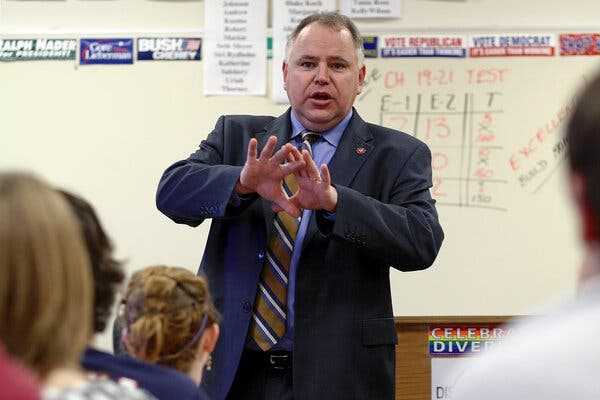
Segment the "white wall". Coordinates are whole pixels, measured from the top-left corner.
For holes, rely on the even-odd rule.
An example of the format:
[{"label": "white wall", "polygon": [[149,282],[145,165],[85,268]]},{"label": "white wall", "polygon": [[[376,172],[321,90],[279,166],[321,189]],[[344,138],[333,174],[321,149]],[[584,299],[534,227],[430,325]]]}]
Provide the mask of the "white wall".
[{"label": "white wall", "polygon": [[[162,32],[201,30],[203,25],[205,3],[216,0],[66,0],[59,1],[28,0],[0,0],[0,32],[11,33],[20,32],[97,32],[101,30],[116,32],[130,32],[143,31]],[[402,0],[402,20],[357,21],[361,30],[378,29],[432,30],[441,29],[492,29],[517,28],[533,29],[537,28],[594,29],[598,27],[597,15],[600,10],[600,4],[593,0],[575,0],[568,2],[560,0],[505,0],[501,1],[485,0]]]}]

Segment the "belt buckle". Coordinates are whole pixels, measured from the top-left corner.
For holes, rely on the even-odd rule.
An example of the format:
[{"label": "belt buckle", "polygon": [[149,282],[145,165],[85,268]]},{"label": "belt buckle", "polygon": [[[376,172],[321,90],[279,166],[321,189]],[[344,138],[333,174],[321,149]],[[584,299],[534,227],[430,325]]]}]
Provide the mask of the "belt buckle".
[{"label": "belt buckle", "polygon": [[289,366],[289,355],[287,354],[270,354],[269,357],[269,363],[272,368],[278,370],[283,370],[288,368]]}]

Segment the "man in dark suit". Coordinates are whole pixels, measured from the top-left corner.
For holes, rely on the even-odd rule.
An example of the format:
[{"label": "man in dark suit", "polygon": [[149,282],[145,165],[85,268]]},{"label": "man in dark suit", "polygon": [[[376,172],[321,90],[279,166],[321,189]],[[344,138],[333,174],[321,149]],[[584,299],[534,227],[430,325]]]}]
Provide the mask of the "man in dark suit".
[{"label": "man in dark suit", "polygon": [[158,208],[176,222],[196,226],[209,217],[213,220],[200,269],[209,279],[216,304],[223,316],[222,335],[214,354],[213,367],[204,377],[207,390],[216,399],[388,399],[394,398],[394,346],[396,342],[389,279],[389,267],[405,271],[425,269],[433,263],[444,237],[429,190],[431,186],[431,154],[426,145],[406,134],[364,122],[352,106],[365,78],[360,33],[347,17],[332,13],[309,16],[300,23],[288,41],[283,72],[291,109],[278,118],[259,116],[223,116],[193,155],[168,167],[160,182],[157,195]]}]

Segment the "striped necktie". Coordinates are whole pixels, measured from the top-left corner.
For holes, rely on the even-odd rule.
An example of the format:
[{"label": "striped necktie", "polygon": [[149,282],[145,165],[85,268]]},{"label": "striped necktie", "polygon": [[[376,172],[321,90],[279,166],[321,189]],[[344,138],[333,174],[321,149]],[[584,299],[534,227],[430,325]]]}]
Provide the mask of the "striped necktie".
[{"label": "striped necktie", "polygon": [[[284,335],[286,330],[288,281],[291,262],[296,236],[300,222],[300,218],[295,218],[282,211],[275,215],[273,222],[274,226],[267,244],[266,258],[261,272],[250,328],[250,335],[256,344],[264,351],[271,349]],[[309,131],[302,133],[302,146],[312,155],[312,145],[321,135]],[[284,178],[283,187],[289,197],[299,189],[294,175],[290,174]]]},{"label": "striped necktie", "polygon": [[305,131],[302,135],[302,144],[303,148],[307,150],[311,156],[312,158],[313,156],[312,150],[312,146],[318,139],[322,138],[320,134],[309,131]]}]

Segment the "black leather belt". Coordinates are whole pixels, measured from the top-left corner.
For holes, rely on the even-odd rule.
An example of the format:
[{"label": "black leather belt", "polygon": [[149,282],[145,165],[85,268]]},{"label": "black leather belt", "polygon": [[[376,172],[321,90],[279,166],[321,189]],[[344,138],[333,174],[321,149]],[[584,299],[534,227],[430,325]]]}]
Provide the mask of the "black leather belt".
[{"label": "black leather belt", "polygon": [[288,370],[292,368],[292,353],[284,351],[272,351],[266,352],[246,350],[247,357],[251,359],[255,363],[259,363],[264,366],[271,369],[278,370]]}]

